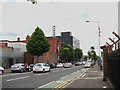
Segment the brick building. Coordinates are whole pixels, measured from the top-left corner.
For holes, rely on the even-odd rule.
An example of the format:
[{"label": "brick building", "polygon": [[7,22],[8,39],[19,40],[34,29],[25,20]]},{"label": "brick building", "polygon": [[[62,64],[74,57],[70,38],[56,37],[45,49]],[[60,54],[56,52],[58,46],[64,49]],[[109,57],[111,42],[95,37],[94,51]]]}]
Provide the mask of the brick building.
[{"label": "brick building", "polygon": [[[50,49],[49,52],[44,53],[41,57],[40,55],[38,62],[42,62],[51,63],[57,63],[58,59],[58,55],[61,48],[61,40],[57,38],[49,37],[48,36],[48,41],[50,45]],[[28,63],[28,64],[35,63],[36,63],[34,59],[35,57],[32,55],[26,52],[25,51],[24,57],[24,61]],[[27,35],[27,37],[28,37],[28,36]],[[28,38],[28,40],[29,40],[29,39]]]}]

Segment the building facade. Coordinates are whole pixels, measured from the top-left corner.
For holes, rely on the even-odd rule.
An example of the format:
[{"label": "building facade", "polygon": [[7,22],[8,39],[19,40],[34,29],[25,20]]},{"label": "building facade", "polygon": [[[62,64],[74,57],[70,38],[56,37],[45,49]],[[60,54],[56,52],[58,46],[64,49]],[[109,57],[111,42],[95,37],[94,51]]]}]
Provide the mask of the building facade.
[{"label": "building facade", "polygon": [[26,50],[26,43],[22,42],[18,39],[14,41],[2,40],[0,42],[0,63],[1,61],[0,65],[1,65],[5,68],[10,68],[10,66],[16,63],[22,63],[20,62],[24,63],[24,53]]},{"label": "building facade", "polygon": [[73,37],[71,32],[70,32],[61,32],[61,36],[58,36],[58,38],[60,38],[62,42],[62,44],[68,44],[72,46],[73,46],[74,50],[76,48],[80,48],[80,41],[76,38],[74,36]]},{"label": "building facade", "polygon": [[[42,62],[51,63],[57,63],[58,59],[58,56],[60,55],[58,55],[60,51],[61,47],[61,40],[60,40],[57,38],[49,37],[48,39],[50,46],[50,50],[42,55],[41,57],[40,55],[38,62]],[[26,52],[25,53],[24,59],[26,63],[27,62],[29,64],[34,63],[38,63],[34,60],[35,58],[36,57]]]}]

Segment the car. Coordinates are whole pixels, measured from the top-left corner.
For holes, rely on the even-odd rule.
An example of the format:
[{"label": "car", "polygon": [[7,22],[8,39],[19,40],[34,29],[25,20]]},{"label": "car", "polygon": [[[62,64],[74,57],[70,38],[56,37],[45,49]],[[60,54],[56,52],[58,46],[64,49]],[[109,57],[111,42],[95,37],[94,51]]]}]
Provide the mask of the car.
[{"label": "car", "polygon": [[56,65],[54,63],[50,63],[52,64],[49,64],[50,68],[56,68]]},{"label": "car", "polygon": [[1,65],[0,67],[0,73],[1,75],[4,71],[4,69]]},{"label": "car", "polygon": [[74,66],[80,66],[80,63],[78,62],[74,64],[76,65]]},{"label": "car", "polygon": [[25,64],[23,63],[18,63],[13,65],[12,65],[10,69],[12,72],[22,72],[26,71],[25,68]]},{"label": "car", "polygon": [[56,67],[59,68],[63,67],[63,64],[61,63],[57,63]]},{"label": "car", "polygon": [[76,61],[75,66],[79,66],[82,65],[82,62],[77,62]]},{"label": "car", "polygon": [[72,63],[66,62],[68,63],[64,63],[63,66],[65,68],[70,68],[72,65]]},{"label": "car", "polygon": [[34,64],[30,64],[29,66],[31,69],[32,72],[33,68]]},{"label": "car", "polygon": [[90,62],[86,62],[85,64],[85,68],[90,68],[91,67],[91,63]]},{"label": "car", "polygon": [[82,64],[85,65],[86,61],[82,61]]},{"label": "car", "polygon": [[33,67],[33,73],[40,72],[50,72],[50,66],[46,63],[36,63]]}]

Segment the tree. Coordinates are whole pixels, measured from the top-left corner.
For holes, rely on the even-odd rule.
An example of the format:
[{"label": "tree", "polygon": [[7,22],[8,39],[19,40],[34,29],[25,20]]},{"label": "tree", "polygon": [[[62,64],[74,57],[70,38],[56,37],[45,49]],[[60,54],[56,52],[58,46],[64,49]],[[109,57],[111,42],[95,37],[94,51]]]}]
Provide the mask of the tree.
[{"label": "tree", "polygon": [[91,57],[91,52],[89,50],[87,53],[88,55],[89,60]]},{"label": "tree", "polygon": [[97,57],[94,46],[91,46],[90,49],[90,51],[88,51],[88,55],[89,59],[96,60],[97,60]]},{"label": "tree", "polygon": [[66,62],[69,62],[70,53],[71,53],[69,48],[66,48],[66,47],[62,49],[60,53],[60,58]]},{"label": "tree", "polygon": [[90,49],[92,51],[96,50],[95,49],[94,46],[91,46]]},{"label": "tree", "polygon": [[37,61],[38,59],[38,57],[44,54],[44,53],[49,51],[50,47],[50,45],[46,37],[45,36],[43,31],[38,27],[37,27],[33,33],[31,37],[28,41],[26,46],[27,50],[27,52],[35,56],[37,56]]},{"label": "tree", "polygon": [[82,50],[79,48],[77,48],[74,50],[75,56],[76,61],[80,60],[82,58],[83,54]]}]

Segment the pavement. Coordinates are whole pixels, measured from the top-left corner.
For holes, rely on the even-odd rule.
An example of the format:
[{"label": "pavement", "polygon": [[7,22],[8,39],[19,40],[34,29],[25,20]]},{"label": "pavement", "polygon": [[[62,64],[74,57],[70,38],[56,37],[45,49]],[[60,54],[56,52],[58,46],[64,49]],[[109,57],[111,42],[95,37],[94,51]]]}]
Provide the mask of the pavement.
[{"label": "pavement", "polygon": [[86,73],[80,77],[73,80],[68,84],[67,85],[62,87],[62,90],[64,90],[70,88],[79,88],[77,89],[82,88],[109,88],[110,90],[111,87],[109,83],[105,81],[103,81],[103,71],[101,70],[99,70],[99,68],[97,64],[92,68],[92,67],[86,71]]},{"label": "pavement", "polygon": [[9,69],[5,69],[3,75],[9,73],[11,73],[11,70]]}]

